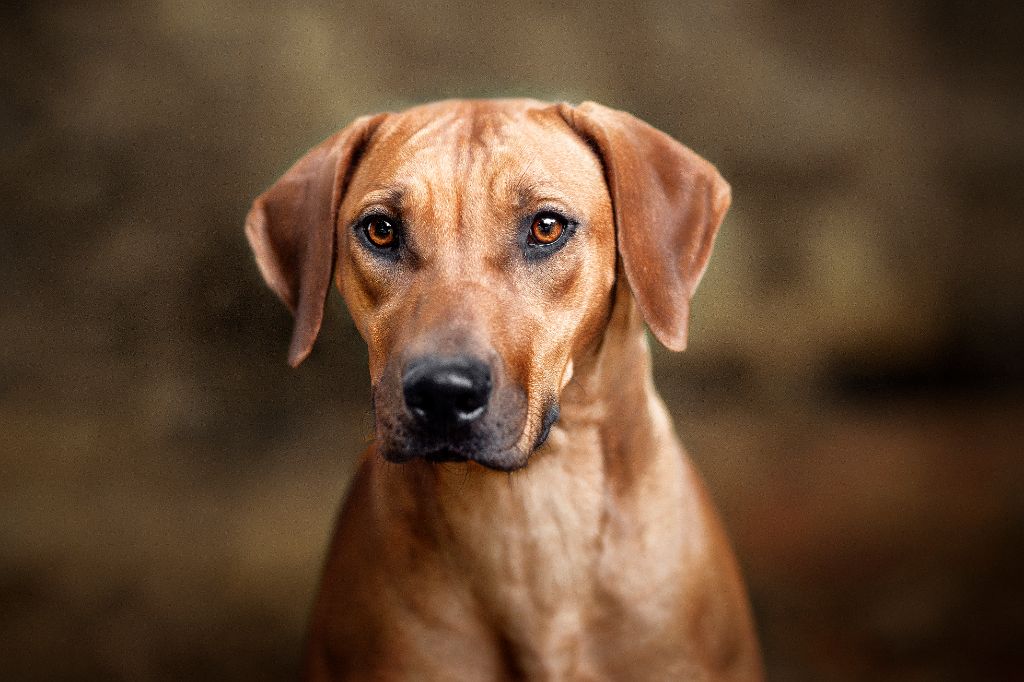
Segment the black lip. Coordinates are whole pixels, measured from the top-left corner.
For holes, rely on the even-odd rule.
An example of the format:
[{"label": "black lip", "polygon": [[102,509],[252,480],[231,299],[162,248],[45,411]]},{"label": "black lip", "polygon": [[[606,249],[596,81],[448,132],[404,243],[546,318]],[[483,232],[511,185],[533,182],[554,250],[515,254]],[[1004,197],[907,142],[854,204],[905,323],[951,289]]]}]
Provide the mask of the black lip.
[{"label": "black lip", "polygon": [[386,451],[382,453],[385,459],[396,464],[403,464],[418,459],[434,464],[464,464],[473,462],[487,469],[498,472],[509,473],[524,468],[529,462],[529,458],[507,458],[477,457],[464,454],[458,451],[447,448],[442,448],[422,453],[415,453]]},{"label": "black lip", "polygon": [[546,441],[550,433],[551,429],[558,419],[560,415],[560,408],[557,401],[552,401],[545,411],[540,431],[534,445],[534,450],[539,449]]},{"label": "black lip", "polygon": [[428,461],[437,463],[450,462],[468,462],[470,458],[463,454],[449,449],[442,449],[428,453],[423,457]]}]

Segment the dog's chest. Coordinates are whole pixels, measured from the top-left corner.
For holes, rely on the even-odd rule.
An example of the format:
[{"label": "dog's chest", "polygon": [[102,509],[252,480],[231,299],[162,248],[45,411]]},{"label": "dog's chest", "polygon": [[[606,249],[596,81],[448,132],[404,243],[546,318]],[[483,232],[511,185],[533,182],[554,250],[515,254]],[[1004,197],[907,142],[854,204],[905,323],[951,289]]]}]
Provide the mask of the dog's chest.
[{"label": "dog's chest", "polygon": [[563,460],[535,461],[526,475],[506,479],[490,499],[490,506],[462,519],[452,557],[473,581],[481,609],[524,671],[532,676],[559,677],[559,673],[579,672],[585,655],[581,641],[596,602],[593,577],[598,564],[604,503],[600,471],[572,470]]},{"label": "dog's chest", "polygon": [[[671,565],[666,565],[664,551],[671,553],[673,519],[664,518],[657,524],[647,523],[611,498],[599,457],[575,457],[567,448],[554,457],[537,459],[523,475],[494,479],[498,484],[487,493],[488,505],[471,510],[475,495],[464,495],[455,502],[450,529],[453,550],[449,555],[453,570],[472,580],[482,614],[530,676],[554,679],[587,677],[608,652],[596,651],[593,632],[620,632],[628,638],[657,629],[656,621],[663,626],[677,594]],[[600,447],[585,434],[573,437],[573,448]],[[637,601],[636,594],[650,596]]]}]

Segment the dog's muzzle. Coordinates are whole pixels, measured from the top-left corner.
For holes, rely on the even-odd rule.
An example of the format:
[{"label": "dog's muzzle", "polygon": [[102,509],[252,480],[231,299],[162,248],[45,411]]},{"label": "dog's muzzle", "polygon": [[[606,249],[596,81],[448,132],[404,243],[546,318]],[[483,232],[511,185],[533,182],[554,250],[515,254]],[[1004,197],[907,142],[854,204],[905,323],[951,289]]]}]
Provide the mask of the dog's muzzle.
[{"label": "dog's muzzle", "polygon": [[524,390],[504,376],[500,363],[490,362],[471,353],[450,354],[430,353],[411,357],[392,372],[386,371],[382,380],[374,385],[374,408],[377,425],[378,449],[387,460],[398,463],[419,459],[435,462],[475,462],[487,468],[506,471],[524,466],[529,455],[518,447],[527,417],[527,398]]}]

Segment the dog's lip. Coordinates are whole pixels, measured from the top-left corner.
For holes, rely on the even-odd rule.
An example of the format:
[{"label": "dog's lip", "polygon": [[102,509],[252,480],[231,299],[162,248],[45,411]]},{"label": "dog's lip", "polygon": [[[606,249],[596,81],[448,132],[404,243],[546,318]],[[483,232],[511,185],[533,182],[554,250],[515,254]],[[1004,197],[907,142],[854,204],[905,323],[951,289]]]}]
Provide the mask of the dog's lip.
[{"label": "dog's lip", "polygon": [[470,457],[458,451],[448,448],[442,448],[429,452],[424,455],[424,459],[431,462],[464,462],[469,461]]},{"label": "dog's lip", "polygon": [[512,458],[504,461],[488,457],[480,457],[464,453],[458,450],[447,447],[443,447],[428,452],[422,455],[423,459],[432,463],[464,463],[473,462],[493,471],[506,472],[511,472],[525,467],[528,462],[528,458]]}]

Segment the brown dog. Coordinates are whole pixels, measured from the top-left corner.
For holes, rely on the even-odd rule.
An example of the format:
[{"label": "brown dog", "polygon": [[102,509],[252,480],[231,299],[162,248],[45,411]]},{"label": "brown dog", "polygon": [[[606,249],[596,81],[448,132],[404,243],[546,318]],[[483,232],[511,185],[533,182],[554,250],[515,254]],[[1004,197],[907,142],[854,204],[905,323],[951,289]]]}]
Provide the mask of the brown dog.
[{"label": "brown dog", "polygon": [[590,102],[577,107],[510,100],[443,102],[360,119],[312,150],[254,203],[246,231],[265,279],[296,315],[289,362],[299,364],[309,353],[319,329],[332,274],[368,347],[377,431],[340,515],[312,621],[305,666],[307,679],[457,680],[527,679],[598,680],[761,679],[761,664],[744,588],[727,541],[652,382],[643,321],[669,349],[684,349],[690,299],[706,266],[715,234],[730,202],[730,188],[713,167],[681,144],[629,115]]}]

